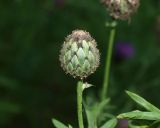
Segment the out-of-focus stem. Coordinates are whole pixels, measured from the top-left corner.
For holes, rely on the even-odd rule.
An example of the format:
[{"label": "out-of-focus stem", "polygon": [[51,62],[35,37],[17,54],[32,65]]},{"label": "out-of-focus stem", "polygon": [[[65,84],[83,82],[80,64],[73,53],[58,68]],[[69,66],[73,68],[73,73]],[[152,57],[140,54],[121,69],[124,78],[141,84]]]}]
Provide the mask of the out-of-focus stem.
[{"label": "out-of-focus stem", "polygon": [[109,81],[110,77],[109,78],[110,74],[111,60],[112,56],[112,52],[114,41],[116,30],[116,24],[117,23],[113,22],[110,24],[109,25],[111,28],[110,32],[109,41],[108,47],[107,50],[108,48],[106,56],[105,68],[104,77],[102,92],[102,97],[101,97],[103,101],[105,98],[106,98],[108,90]]}]

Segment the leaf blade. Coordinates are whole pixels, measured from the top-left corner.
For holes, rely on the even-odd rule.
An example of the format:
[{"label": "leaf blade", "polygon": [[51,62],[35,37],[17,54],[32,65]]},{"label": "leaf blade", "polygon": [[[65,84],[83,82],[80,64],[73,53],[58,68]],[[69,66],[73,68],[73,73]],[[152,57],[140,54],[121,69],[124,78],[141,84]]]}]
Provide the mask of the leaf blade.
[{"label": "leaf blade", "polygon": [[118,119],[114,118],[112,119],[111,119],[108,121],[102,126],[99,128],[115,128],[117,124],[117,120]]},{"label": "leaf blade", "polygon": [[126,91],[127,94],[138,104],[143,107],[147,110],[152,112],[156,112],[160,113],[160,109],[159,109],[150,103],[140,96],[136,94],[129,91]]},{"label": "leaf blade", "polygon": [[121,114],[116,117],[118,118],[122,119],[120,118],[132,119],[136,119],[151,120],[160,120],[160,114],[159,113],[151,112],[144,112],[140,111],[136,110],[138,111],[134,111]]},{"label": "leaf blade", "polygon": [[69,124],[68,128],[74,128]]},{"label": "leaf blade", "polygon": [[56,128],[69,128],[61,122],[55,119],[52,119],[52,122]]}]

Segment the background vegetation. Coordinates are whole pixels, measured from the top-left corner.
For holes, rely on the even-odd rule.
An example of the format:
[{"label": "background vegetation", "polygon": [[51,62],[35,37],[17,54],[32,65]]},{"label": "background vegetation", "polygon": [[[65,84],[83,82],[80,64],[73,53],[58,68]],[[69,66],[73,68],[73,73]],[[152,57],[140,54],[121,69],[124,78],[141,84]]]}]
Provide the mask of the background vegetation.
[{"label": "background vegetation", "polygon": [[[100,3],[99,0],[25,0],[1,0],[0,3],[0,128],[52,128],[51,118],[54,117],[64,122],[72,122],[73,125],[77,124],[76,103],[76,80],[64,74],[60,66],[59,59],[59,51],[63,42],[65,37],[75,29],[84,29],[90,32],[91,34],[96,40],[101,53],[101,65],[94,75],[90,76],[87,81],[97,86],[87,90],[88,94],[93,92],[98,96],[100,91],[103,79],[105,55],[109,33],[104,23],[110,19],[106,10]],[[160,72],[159,68],[160,64],[160,1],[156,0],[141,0],[141,5],[136,15],[131,19],[131,23],[125,22],[119,22],[116,38],[114,53],[112,62],[111,77],[111,81],[109,91],[110,96],[112,97],[113,113],[116,114],[129,111],[137,106],[127,97],[123,90],[129,90],[139,94],[158,107],[160,107],[159,93],[160,89]],[[122,51],[126,51],[126,45],[132,49],[134,55],[128,56],[128,53]],[[122,44],[122,49],[116,46]]]}]

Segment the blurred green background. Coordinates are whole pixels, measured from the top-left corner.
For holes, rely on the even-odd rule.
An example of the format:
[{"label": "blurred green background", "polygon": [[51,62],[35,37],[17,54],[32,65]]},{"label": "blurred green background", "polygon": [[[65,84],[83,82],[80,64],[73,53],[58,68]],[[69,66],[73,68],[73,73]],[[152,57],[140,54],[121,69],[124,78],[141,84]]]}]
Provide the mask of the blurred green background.
[{"label": "blurred green background", "polygon": [[[90,32],[91,34],[96,40],[101,53],[101,64],[95,74],[90,76],[87,81],[97,86],[87,90],[89,92],[94,92],[98,97],[103,80],[104,66],[107,43],[109,36],[109,28],[105,28],[105,22],[111,20],[105,8],[100,4],[99,0],[1,0],[0,3],[0,128],[52,128],[51,118],[54,117],[66,123],[71,123],[74,127],[77,123],[76,102],[76,80],[64,73],[60,66],[59,59],[59,51],[65,38],[73,29],[84,29]],[[115,43],[115,47],[119,43],[123,45],[131,44],[130,45],[134,51],[134,56],[126,57],[115,48],[113,52],[114,52],[111,71],[111,78],[109,90],[109,94],[112,100],[112,104],[115,108],[112,113],[116,114],[128,111],[136,107],[134,103],[127,96],[124,91],[125,90],[133,91],[139,94],[158,107],[160,107],[160,0],[141,0],[141,5],[136,15],[132,16],[131,23],[127,21],[120,21],[117,29],[117,33]],[[117,54],[121,57],[117,59]]]}]

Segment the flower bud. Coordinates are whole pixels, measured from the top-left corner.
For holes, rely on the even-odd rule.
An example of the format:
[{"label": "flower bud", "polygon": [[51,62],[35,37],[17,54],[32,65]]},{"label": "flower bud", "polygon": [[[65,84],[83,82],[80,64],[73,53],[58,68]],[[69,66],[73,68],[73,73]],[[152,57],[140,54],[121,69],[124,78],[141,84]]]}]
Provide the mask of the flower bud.
[{"label": "flower bud", "polygon": [[77,77],[81,79],[85,78],[96,71],[96,70],[99,65],[99,61],[100,57],[99,50],[95,47],[97,47],[96,41],[91,37],[89,33],[82,30],[76,30],[74,31],[73,31],[71,35],[70,35],[66,38],[64,43],[60,52],[60,58],[61,66],[64,70],[67,74],[68,73],[74,77],[74,78]]},{"label": "flower bud", "polygon": [[125,20],[130,18],[132,14],[136,12],[138,7],[139,7],[139,0],[102,0],[102,2],[106,7],[110,14],[110,17],[111,15],[114,19],[118,19]]}]

